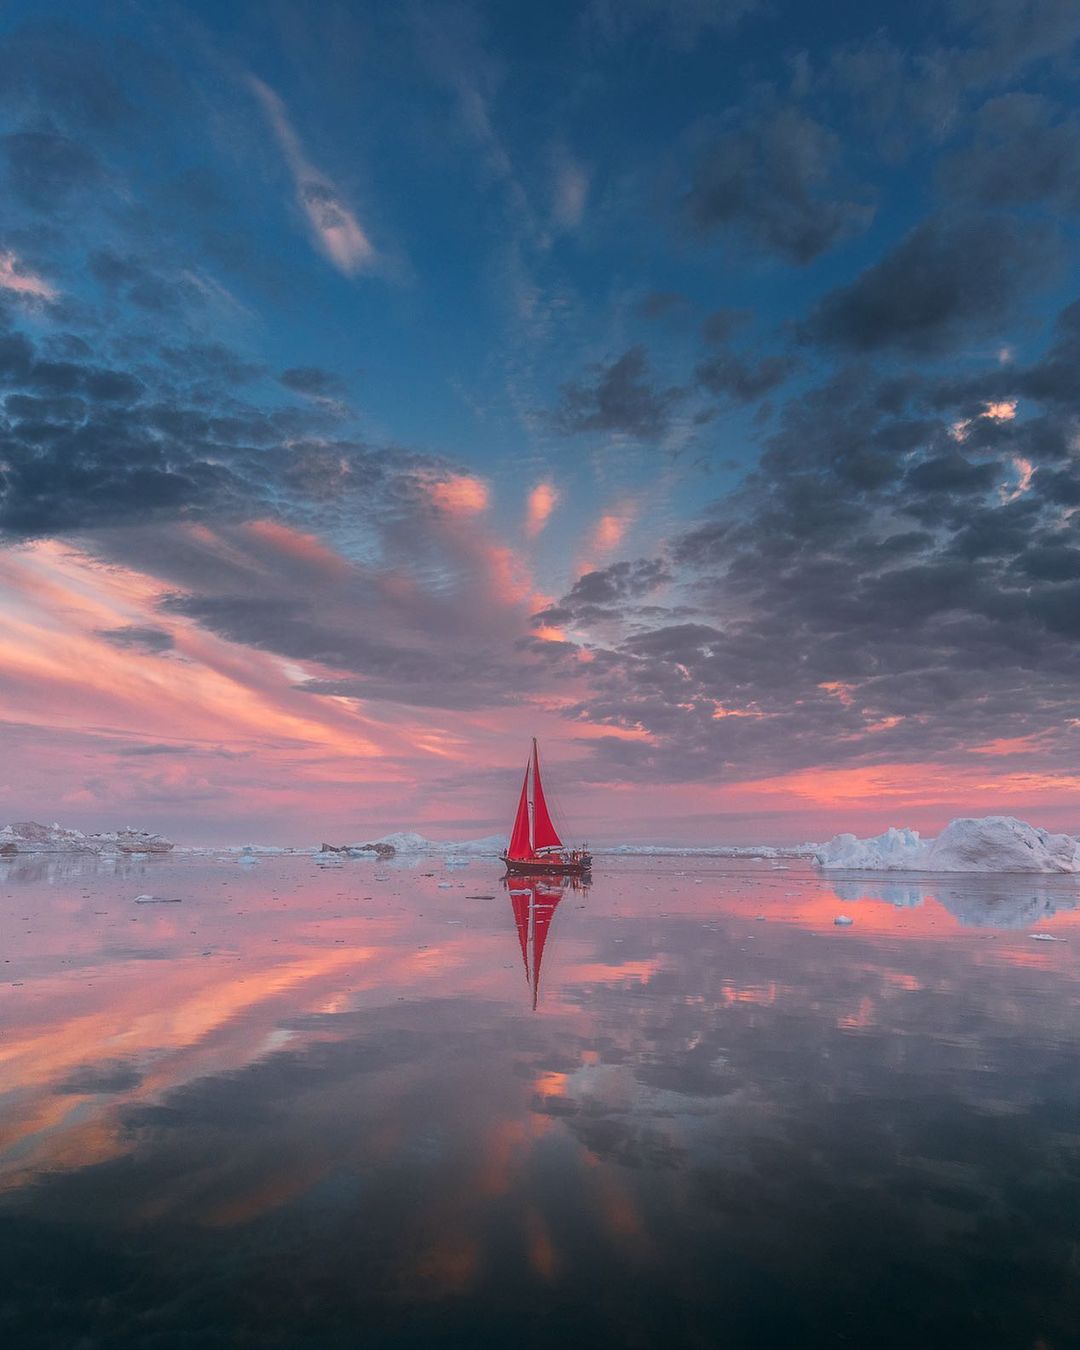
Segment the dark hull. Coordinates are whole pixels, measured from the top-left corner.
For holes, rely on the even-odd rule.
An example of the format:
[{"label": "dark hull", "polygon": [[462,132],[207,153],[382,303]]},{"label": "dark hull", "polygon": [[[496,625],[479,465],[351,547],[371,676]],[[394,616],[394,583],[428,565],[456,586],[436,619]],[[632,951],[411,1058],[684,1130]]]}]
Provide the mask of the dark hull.
[{"label": "dark hull", "polygon": [[502,857],[508,874],[519,875],[584,875],[591,871],[591,857],[587,857],[572,861],[536,860],[512,860]]}]

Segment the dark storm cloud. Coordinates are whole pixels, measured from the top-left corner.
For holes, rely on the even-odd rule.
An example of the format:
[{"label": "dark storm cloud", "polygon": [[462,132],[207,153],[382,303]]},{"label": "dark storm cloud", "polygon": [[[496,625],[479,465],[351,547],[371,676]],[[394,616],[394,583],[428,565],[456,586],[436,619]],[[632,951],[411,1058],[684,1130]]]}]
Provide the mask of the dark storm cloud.
[{"label": "dark storm cloud", "polygon": [[592,432],[622,433],[642,440],[657,439],[669,428],[675,410],[686,391],[677,387],[660,387],[651,381],[648,356],[643,346],[637,345],[609,364],[599,363],[589,367],[587,380],[571,381],[562,386],[560,402],[551,415],[551,420],[556,429],[566,435]]},{"label": "dark storm cloud", "polygon": [[852,282],[834,289],[822,299],[801,329],[805,339],[859,353],[890,349],[922,355],[943,351],[963,338],[991,332],[1012,314],[1031,289],[1046,283],[1059,259],[1054,235],[1037,224],[987,216],[959,219],[938,216],[920,223],[902,242]]},{"label": "dark storm cloud", "polygon": [[725,230],[755,251],[772,253],[794,264],[807,264],[845,237],[866,227],[873,213],[869,205],[841,187],[838,181],[839,140],[832,132],[804,112],[794,108],[781,108],[712,136],[698,156],[682,206],[690,226],[704,238]]},{"label": "dark storm cloud", "polygon": [[133,648],[154,654],[171,650],[174,645],[174,638],[165,630],[148,626],[128,625],[123,627],[96,630],[97,635],[115,646],[122,648]]}]

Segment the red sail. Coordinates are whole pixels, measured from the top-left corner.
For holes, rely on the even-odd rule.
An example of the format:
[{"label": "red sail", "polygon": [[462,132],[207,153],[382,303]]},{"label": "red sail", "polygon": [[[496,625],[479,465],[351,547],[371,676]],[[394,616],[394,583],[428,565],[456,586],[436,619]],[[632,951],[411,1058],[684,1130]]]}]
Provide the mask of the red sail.
[{"label": "red sail", "polygon": [[529,769],[527,768],[506,856],[511,859],[522,860],[531,858],[533,853],[530,837],[529,826],[528,793]]},{"label": "red sail", "polygon": [[536,743],[534,738],[533,745],[534,787],[534,818],[533,847],[537,850],[548,847],[562,848],[562,842],[550,818],[542,788]]}]

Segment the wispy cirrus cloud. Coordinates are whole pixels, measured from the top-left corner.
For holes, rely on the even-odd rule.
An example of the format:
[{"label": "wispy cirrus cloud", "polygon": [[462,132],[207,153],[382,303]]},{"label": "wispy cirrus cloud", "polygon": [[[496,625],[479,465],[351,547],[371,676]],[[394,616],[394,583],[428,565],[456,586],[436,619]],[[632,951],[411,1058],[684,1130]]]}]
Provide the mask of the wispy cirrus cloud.
[{"label": "wispy cirrus cloud", "polygon": [[279,144],[294,181],[298,203],[307,218],[316,246],[339,271],[350,277],[375,266],[378,256],[374,246],[340,191],[330,178],[310,162],[281,97],[256,76],[249,76],[248,81]]}]

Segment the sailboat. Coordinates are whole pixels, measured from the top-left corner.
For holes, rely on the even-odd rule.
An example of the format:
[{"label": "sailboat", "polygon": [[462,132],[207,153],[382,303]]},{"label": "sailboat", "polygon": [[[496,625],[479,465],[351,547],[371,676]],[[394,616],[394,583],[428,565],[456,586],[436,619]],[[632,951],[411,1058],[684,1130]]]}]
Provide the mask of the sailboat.
[{"label": "sailboat", "polygon": [[544,876],[504,877],[502,883],[509,893],[533,1009],[537,1009],[542,961],[555,910],[568,889],[578,893],[589,884],[588,875],[548,875]]},{"label": "sailboat", "polygon": [[546,873],[568,875],[580,875],[590,870],[592,857],[584,848],[569,850],[563,844],[551,820],[543,791],[539,766],[537,742],[534,737],[508,848],[502,857],[509,873],[518,874]]}]

